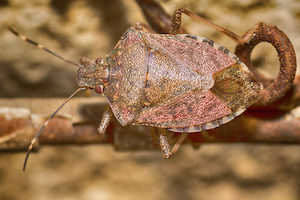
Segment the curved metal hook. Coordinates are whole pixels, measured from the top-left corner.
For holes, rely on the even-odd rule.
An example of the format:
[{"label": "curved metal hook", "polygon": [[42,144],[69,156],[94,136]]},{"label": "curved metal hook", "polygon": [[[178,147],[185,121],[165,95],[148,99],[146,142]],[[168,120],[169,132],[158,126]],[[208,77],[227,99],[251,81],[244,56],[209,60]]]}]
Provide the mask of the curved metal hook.
[{"label": "curved metal hook", "polygon": [[[260,22],[255,25],[255,27],[247,31],[242,37],[245,41],[241,44],[237,45],[235,53],[250,69],[263,84],[264,86],[259,103],[264,105],[271,103],[280,98],[290,89],[293,83],[295,77],[296,69],[296,57],[294,49],[289,39],[280,29],[275,26],[270,26]],[[256,70],[251,62],[250,57],[252,51],[255,46],[261,42],[267,42],[273,45],[278,53],[280,64],[280,70],[275,80],[271,81],[265,78],[258,72]]]}]

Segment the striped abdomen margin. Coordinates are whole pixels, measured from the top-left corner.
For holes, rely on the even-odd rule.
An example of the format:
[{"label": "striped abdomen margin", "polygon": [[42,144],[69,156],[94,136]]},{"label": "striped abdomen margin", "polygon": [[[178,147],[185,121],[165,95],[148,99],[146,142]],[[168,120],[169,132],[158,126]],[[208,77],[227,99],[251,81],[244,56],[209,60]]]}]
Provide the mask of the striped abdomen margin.
[{"label": "striped abdomen margin", "polygon": [[231,121],[232,120],[236,117],[242,114],[246,109],[241,109],[236,112],[230,114],[218,119],[208,122],[204,123],[200,125],[195,125],[187,127],[181,127],[168,129],[169,131],[176,132],[185,133],[200,132],[206,130],[212,129]]}]

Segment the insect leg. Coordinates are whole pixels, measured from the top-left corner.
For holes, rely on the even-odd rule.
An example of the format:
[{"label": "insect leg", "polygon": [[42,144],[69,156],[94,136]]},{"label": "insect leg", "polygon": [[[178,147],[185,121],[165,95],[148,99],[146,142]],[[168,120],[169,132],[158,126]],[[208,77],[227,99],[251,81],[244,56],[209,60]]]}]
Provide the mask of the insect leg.
[{"label": "insect leg", "polygon": [[173,155],[173,153],[171,151],[170,143],[167,137],[167,130],[162,128],[159,128],[160,141],[160,145],[164,158],[167,159],[171,158]]},{"label": "insect leg", "polygon": [[177,152],[181,145],[184,141],[188,135],[188,133],[182,133],[179,137],[179,138],[172,148],[171,151],[171,152],[173,155]]},{"label": "insect leg", "polygon": [[163,128],[160,128],[158,129],[159,133],[160,147],[164,157],[166,159],[172,158],[173,154],[171,151],[171,148],[169,140],[167,136],[167,130]]},{"label": "insect leg", "polygon": [[196,21],[203,23],[208,26],[215,29],[220,32],[226,35],[238,43],[242,43],[242,38],[237,35],[229,30],[220,26],[219,26],[200,16],[186,9],[182,8],[178,9],[176,9],[173,15],[173,17],[171,25],[171,34],[178,34],[180,29],[181,21],[181,14],[183,13],[190,17]]},{"label": "insect leg", "polygon": [[99,134],[105,134],[105,132],[111,120],[112,116],[112,110],[111,112],[110,108],[108,108],[104,111],[101,121],[97,130]]},{"label": "insect leg", "polygon": [[[165,11],[161,5],[154,0],[136,0],[136,1],[142,10],[143,13],[147,21],[151,26],[153,30],[157,33],[162,33],[166,34],[170,33],[170,27],[172,19],[172,17]],[[183,34],[188,32],[181,27],[180,31],[179,33]]]}]

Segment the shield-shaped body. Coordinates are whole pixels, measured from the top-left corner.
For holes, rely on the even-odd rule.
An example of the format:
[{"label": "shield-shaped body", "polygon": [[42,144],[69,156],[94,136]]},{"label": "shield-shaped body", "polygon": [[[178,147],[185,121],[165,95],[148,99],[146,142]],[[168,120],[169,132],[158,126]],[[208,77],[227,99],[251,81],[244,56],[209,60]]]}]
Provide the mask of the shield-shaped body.
[{"label": "shield-shaped body", "polygon": [[117,120],[123,125],[146,125],[168,129],[177,132],[197,132],[214,128],[231,120],[259,99],[262,86],[259,82],[242,62],[225,48],[208,39],[186,34],[179,35],[157,34],[145,31],[138,25],[128,29],[107,59],[107,63],[110,67],[109,80],[104,89],[104,93]]}]

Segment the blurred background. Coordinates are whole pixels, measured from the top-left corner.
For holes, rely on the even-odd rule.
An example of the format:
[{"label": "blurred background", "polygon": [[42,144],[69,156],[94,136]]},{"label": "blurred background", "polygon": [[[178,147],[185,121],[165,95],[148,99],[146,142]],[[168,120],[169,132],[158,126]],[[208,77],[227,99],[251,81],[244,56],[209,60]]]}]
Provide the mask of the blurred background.
[{"label": "blurred background", "polygon": [[[164,161],[160,151],[116,152],[111,145],[69,146],[44,146],[38,153],[31,156],[28,170],[24,174],[21,169],[25,153],[0,153],[0,200],[29,199],[63,199],[81,199],[85,200],[102,199],[212,199],[224,200],[241,199],[249,200],[256,199],[276,199],[295,200],[300,199],[300,145],[228,144],[206,144],[196,151],[189,145],[183,146],[173,159]],[[20,32],[69,59],[78,60],[82,56],[88,56],[92,58],[103,57],[110,52],[126,29],[138,22],[146,22],[141,11],[134,0],[89,1],[53,0],[0,0],[0,98],[30,97],[68,97],[76,88],[76,68],[63,62],[28,44],[16,37],[7,30],[7,26],[13,26]],[[300,0],[244,0],[213,1],[205,0],[157,0],[170,15],[177,8],[187,8],[208,19],[241,35],[260,21],[277,26],[287,34],[294,46],[298,56],[300,52]],[[254,63],[262,73],[271,78],[277,75],[279,64],[275,49],[271,45],[259,44],[254,50],[252,57]],[[208,37],[234,51],[235,44],[229,39],[211,29],[184,17],[183,24],[193,34]]]}]

